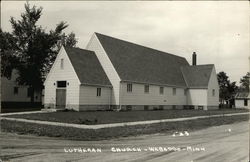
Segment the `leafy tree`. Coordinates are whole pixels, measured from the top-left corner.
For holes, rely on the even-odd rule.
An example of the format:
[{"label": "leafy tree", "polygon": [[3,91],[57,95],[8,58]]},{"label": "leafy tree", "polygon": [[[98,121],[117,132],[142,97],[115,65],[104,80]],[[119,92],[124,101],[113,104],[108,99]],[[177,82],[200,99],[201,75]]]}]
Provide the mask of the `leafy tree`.
[{"label": "leafy tree", "polygon": [[249,93],[249,84],[250,74],[248,71],[247,74],[240,79],[240,85],[241,83],[240,88],[242,91],[248,91]]},{"label": "leafy tree", "polygon": [[217,75],[218,80],[219,84],[219,93],[220,103],[223,104],[225,100],[226,101],[230,101],[228,100],[232,99],[236,92],[238,88],[236,84],[236,82],[232,82],[232,84],[229,79],[229,78],[226,73],[222,71],[223,72],[219,72]]},{"label": "leafy tree", "polygon": [[[34,91],[41,91],[45,77],[47,73],[54,61],[56,57],[58,51],[57,47],[58,45],[58,41],[62,39],[63,34],[62,31],[69,26],[65,22],[61,22],[57,25],[55,29],[47,32],[40,26],[36,24],[40,18],[42,14],[42,7],[37,8],[36,6],[31,7],[27,2],[24,7],[25,7],[25,12],[21,14],[21,20],[16,20],[11,16],[10,22],[13,30],[12,33],[1,32],[1,39],[0,37],[1,45],[4,41],[8,42],[1,46],[1,53],[2,61],[7,60],[6,64],[1,68],[3,76],[9,76],[10,71],[6,71],[7,68],[11,70],[14,68],[18,70],[19,76],[17,79],[17,82],[22,85],[28,85],[31,89],[31,102],[35,101],[34,100]],[[75,35],[71,35],[70,41],[69,42],[66,35],[65,41],[69,44],[74,44],[73,39]]]}]

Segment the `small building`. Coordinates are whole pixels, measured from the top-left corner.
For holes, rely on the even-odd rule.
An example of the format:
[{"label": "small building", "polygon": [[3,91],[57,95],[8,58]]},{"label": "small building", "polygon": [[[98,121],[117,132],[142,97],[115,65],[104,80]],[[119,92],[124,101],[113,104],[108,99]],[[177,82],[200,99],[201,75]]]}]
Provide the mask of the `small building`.
[{"label": "small building", "polygon": [[94,33],[85,49],[62,47],[51,70],[48,75],[45,82],[45,95],[44,102],[46,108],[61,108],[74,109],[78,111],[89,110],[112,109],[139,110],[162,109],[201,109],[205,110],[218,109],[219,101],[219,87],[216,73],[215,66],[211,64],[203,65],[196,65],[196,53],[193,54],[193,62],[191,66],[184,57],[182,57],[132,43],[98,33]]},{"label": "small building", "polygon": [[1,77],[1,107],[4,108],[24,108],[41,107],[42,97],[41,92],[35,92],[34,97],[34,103],[31,103],[31,91],[29,87],[24,85],[21,85],[16,82],[16,80],[18,76],[18,71],[14,69],[12,72],[10,79],[9,79],[5,77]]},{"label": "small building", "polygon": [[235,97],[235,107],[238,108],[245,108],[249,109],[250,107],[250,93],[248,92],[238,92]]}]

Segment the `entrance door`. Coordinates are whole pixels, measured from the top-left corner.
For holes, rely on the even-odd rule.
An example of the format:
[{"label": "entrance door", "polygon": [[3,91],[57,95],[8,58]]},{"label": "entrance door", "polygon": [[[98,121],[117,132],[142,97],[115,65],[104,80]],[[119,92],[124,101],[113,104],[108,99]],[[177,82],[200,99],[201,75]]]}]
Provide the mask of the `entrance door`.
[{"label": "entrance door", "polygon": [[66,104],[66,89],[56,89],[56,108],[65,108]]}]

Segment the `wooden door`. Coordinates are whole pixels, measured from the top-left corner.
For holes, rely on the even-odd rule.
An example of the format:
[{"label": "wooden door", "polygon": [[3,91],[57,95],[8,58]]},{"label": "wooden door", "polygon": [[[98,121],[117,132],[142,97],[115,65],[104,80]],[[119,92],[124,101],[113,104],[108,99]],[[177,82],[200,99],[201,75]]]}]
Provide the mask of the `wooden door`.
[{"label": "wooden door", "polygon": [[56,108],[65,108],[66,104],[66,89],[56,89]]}]

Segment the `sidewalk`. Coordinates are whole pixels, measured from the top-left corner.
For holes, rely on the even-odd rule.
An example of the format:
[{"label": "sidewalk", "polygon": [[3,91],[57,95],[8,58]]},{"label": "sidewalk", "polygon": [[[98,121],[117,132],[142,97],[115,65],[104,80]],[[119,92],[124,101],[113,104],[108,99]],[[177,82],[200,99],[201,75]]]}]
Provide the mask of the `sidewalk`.
[{"label": "sidewalk", "polygon": [[[100,129],[105,128],[120,127],[127,126],[140,125],[151,124],[167,122],[171,122],[184,121],[200,119],[215,117],[231,116],[244,115],[250,114],[250,112],[246,112],[244,113],[236,113],[220,115],[201,116],[191,117],[184,118],[168,119],[155,120],[143,121],[133,122],[117,123],[107,124],[91,125],[75,124],[65,123],[53,122],[34,120],[29,120],[25,119],[15,118],[3,117],[8,114],[1,114],[0,116],[1,116],[0,120],[5,120],[22,122],[39,124],[48,125],[61,126],[66,127],[70,127],[84,129]],[[42,111],[36,111],[32,112],[14,113],[10,113],[7,115],[22,114],[33,113],[37,113],[37,112],[41,113]]]}]

